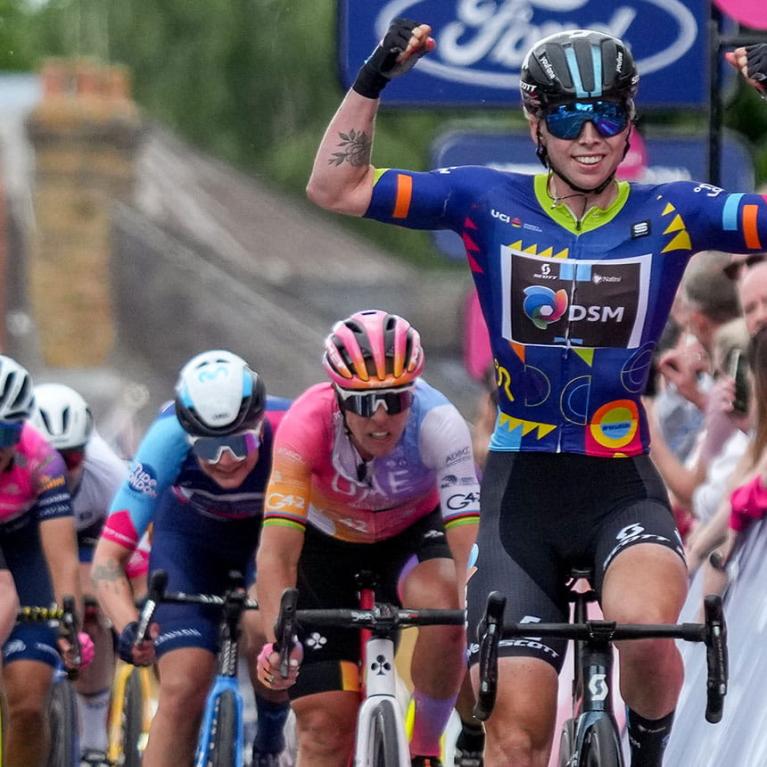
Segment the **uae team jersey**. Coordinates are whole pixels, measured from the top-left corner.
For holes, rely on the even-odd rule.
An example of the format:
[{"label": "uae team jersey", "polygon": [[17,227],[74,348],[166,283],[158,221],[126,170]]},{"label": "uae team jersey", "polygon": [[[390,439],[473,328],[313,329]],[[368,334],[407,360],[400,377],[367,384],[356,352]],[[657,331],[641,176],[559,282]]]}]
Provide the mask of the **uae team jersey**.
[{"label": "uae team jersey", "polygon": [[565,452],[607,457],[632,456],[649,450],[649,431],[640,400],[650,374],[653,352],[666,320],[687,260],[697,251],[713,249],[742,254],[767,249],[767,198],[756,194],[731,194],[708,184],[682,181],[659,185],[618,184],[617,199],[606,209],[593,208],[578,222],[566,206],[548,196],[546,174],[532,176],[502,172],[488,168],[467,166],[420,173],[398,170],[378,170],[367,218],[418,229],[451,229],[461,236],[490,335],[499,393],[499,412],[490,446],[492,450]]},{"label": "uae team jersey", "polygon": [[468,427],[459,412],[441,393],[419,379],[405,430],[391,453],[367,462],[363,461],[350,439],[331,384],[325,383],[313,386],[294,402],[282,422],[275,441],[272,473],[266,495],[264,525],[282,525],[303,530],[307,522],[328,535],[348,542],[373,543],[397,535],[440,506],[445,527],[478,522],[479,490]]}]

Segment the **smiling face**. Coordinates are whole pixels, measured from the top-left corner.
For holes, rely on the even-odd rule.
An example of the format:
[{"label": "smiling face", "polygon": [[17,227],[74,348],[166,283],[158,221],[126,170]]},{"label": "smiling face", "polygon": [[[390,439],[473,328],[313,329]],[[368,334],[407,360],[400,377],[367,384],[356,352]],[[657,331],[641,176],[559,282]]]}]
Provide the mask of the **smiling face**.
[{"label": "smiling face", "polygon": [[345,412],[346,423],[351,435],[354,446],[364,460],[369,460],[386,455],[392,451],[397,444],[405,429],[410,412],[409,407],[394,415],[390,415],[382,404],[371,417],[367,418],[348,411]]},{"label": "smiling face", "polygon": [[255,450],[242,459],[238,459],[229,451],[223,451],[219,460],[213,463],[197,457],[197,461],[201,471],[213,480],[222,488],[226,490],[236,489],[242,485],[248,475],[254,469],[259,457],[259,450]]},{"label": "smiling face", "polygon": [[[585,122],[578,136],[573,139],[560,139],[551,134],[544,120],[532,118],[530,122],[531,135],[536,143],[540,140],[545,147],[548,157],[549,165],[555,174],[556,188],[551,190],[556,196],[562,197],[576,191],[570,184],[585,189],[595,189],[613,175],[624,156],[630,125],[614,136],[605,137],[600,134],[592,122]],[[601,194],[608,196],[614,194],[610,187]]]}]

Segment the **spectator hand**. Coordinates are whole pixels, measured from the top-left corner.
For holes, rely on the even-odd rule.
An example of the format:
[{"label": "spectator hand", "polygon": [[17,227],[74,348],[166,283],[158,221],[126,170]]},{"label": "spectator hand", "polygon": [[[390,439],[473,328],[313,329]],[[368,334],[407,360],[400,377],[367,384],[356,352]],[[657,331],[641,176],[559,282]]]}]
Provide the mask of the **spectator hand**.
[{"label": "spectator hand", "polygon": [[303,648],[300,642],[295,641],[290,653],[288,678],[283,678],[280,672],[280,655],[276,652],[272,643],[265,644],[258,656],[257,665],[258,680],[266,687],[273,690],[285,690],[294,684],[298,676],[301,662],[303,658]]},{"label": "spectator hand", "polygon": [[658,370],[669,383],[673,384],[680,394],[702,410],[705,406],[706,397],[698,386],[698,378],[700,374],[710,369],[708,357],[703,348],[697,341],[693,343],[671,349],[661,356],[658,362]]},{"label": "spectator hand", "polygon": [[430,35],[431,29],[428,25],[404,18],[396,18],[391,24],[384,38],[361,68],[353,87],[356,92],[367,98],[376,99],[392,77],[399,76],[413,67],[419,58],[436,47],[436,43]]}]

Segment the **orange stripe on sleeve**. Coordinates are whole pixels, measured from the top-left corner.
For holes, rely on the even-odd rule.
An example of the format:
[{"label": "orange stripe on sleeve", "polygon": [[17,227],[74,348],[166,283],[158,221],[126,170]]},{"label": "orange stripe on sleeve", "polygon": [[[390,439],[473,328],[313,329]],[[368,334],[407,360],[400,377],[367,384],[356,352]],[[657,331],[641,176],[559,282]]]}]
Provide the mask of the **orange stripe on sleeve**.
[{"label": "orange stripe on sleeve", "polygon": [[757,224],[758,205],[744,205],[742,214],[743,218],[743,227],[746,247],[762,250],[761,242],[759,236]]},{"label": "orange stripe on sleeve", "polygon": [[412,177],[404,174],[398,174],[397,176],[395,204],[393,214],[393,218],[398,219],[403,219],[407,217],[409,210],[412,197]]}]

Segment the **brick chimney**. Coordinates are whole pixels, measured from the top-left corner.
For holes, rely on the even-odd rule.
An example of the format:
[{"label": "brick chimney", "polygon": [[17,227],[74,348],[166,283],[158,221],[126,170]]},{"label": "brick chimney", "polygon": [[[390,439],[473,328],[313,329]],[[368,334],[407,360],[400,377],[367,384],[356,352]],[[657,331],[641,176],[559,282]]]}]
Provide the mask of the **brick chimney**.
[{"label": "brick chimney", "polygon": [[35,230],[30,236],[29,293],[45,364],[54,367],[88,367],[103,364],[113,345],[115,334],[110,287],[110,216],[114,201],[130,198],[134,179],[134,158],[142,132],[142,123],[136,104],[131,100],[129,76],[123,68],[86,61],[50,60],[42,67],[42,100],[27,119],[27,132],[35,150],[36,163],[34,196]]}]

